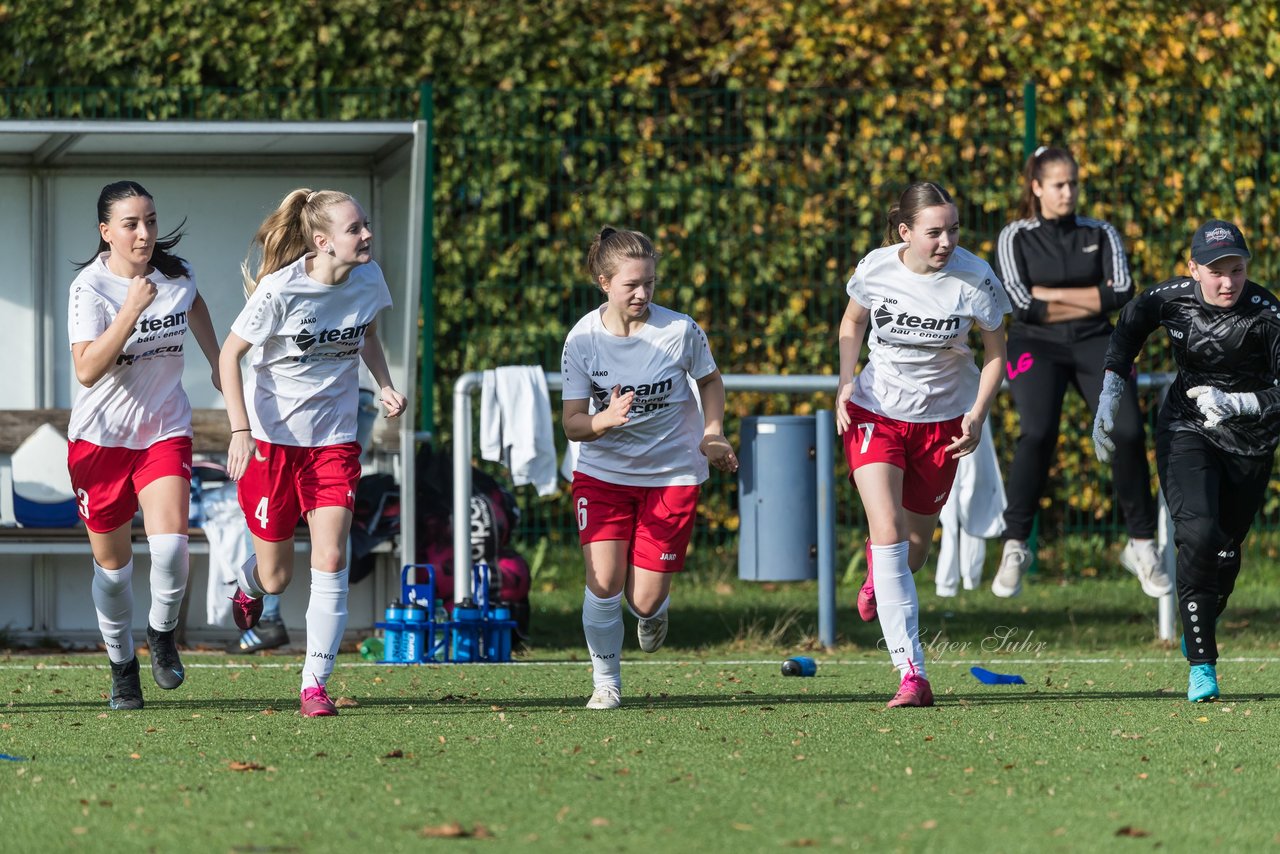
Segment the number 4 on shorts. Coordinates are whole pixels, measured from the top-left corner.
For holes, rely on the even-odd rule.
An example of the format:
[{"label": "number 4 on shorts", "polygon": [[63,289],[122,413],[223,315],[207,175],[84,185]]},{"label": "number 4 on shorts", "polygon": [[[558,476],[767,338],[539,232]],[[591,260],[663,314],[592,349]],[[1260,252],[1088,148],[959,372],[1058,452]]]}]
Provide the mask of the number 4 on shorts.
[{"label": "number 4 on shorts", "polygon": [[254,514],[255,518],[259,521],[262,528],[265,529],[268,524],[268,516],[267,512],[268,504],[268,497],[263,497],[258,504]]}]

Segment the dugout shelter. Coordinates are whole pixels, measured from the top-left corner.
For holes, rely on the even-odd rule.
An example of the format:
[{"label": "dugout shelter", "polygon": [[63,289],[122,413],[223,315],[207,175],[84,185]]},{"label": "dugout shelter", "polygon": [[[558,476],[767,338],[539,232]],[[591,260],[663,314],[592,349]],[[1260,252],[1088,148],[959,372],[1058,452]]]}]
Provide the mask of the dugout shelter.
[{"label": "dugout shelter", "polygon": [[[0,317],[4,320],[5,369],[0,371],[0,405],[13,419],[26,410],[64,410],[70,408],[76,387],[66,329],[68,291],[78,263],[91,257],[97,245],[96,200],[104,184],[125,179],[138,181],[154,196],[162,236],[182,223],[185,236],[174,252],[191,262],[198,289],[209,306],[220,342],[244,302],[240,269],[257,226],[290,190],[299,187],[340,189],[362,201],[373,224],[375,257],[385,273],[395,305],[380,318],[379,332],[396,386],[409,397],[409,413],[398,422],[381,419],[375,429],[376,467],[393,472],[401,486],[402,518],[413,519],[413,456],[423,250],[427,127],[424,121],[224,121],[8,120],[0,122],[0,251],[6,262],[0,282]],[[98,632],[89,593],[89,550],[83,529],[60,548],[26,544],[8,527],[0,538],[0,625],[14,635],[93,641]],[[348,634],[361,635],[370,629],[398,584],[398,566],[414,553],[412,525],[406,525],[394,554],[385,555],[372,582],[352,586]],[[193,540],[188,640],[227,636],[228,630],[204,622],[207,557]],[[189,337],[184,383],[194,409],[222,409],[222,397],[212,386],[206,360]],[[302,628],[307,596],[307,551],[299,549],[297,578],[282,600],[285,624]],[[11,527],[13,519],[6,457],[0,459],[0,522]],[[145,550],[133,579],[138,603],[147,602]],[[135,607],[135,629],[143,629],[148,608]]]}]

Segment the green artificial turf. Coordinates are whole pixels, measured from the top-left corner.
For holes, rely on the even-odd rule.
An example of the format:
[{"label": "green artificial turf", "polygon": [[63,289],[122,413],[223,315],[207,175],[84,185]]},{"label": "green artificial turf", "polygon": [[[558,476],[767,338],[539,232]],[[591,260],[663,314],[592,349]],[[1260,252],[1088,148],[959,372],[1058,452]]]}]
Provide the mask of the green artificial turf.
[{"label": "green artificial turf", "polygon": [[[534,647],[515,665],[380,666],[342,654],[329,693],[353,700],[336,719],[304,719],[296,715],[300,654],[231,659],[187,652],[188,682],[172,693],[154,687],[143,659],[146,710],[114,713],[105,707],[109,676],[102,654],[9,655],[0,660],[0,751],[23,759],[0,762],[0,818],[5,850],[238,852],[467,850],[736,852],[813,847],[830,850],[1043,851],[1255,849],[1280,842],[1269,816],[1280,763],[1280,692],[1276,584],[1261,574],[1243,578],[1222,628],[1221,703],[1195,705],[1185,700],[1187,666],[1170,644],[1154,640],[1155,605],[1126,577],[1034,584],[1018,600],[998,601],[982,590],[940,600],[922,584],[922,623],[937,708],[886,710],[897,679],[876,644],[877,632],[842,605],[837,649],[816,649],[813,586],[691,582],[676,589],[668,645],[654,657],[638,653],[629,616],[622,710],[595,713],[582,708],[591,687],[574,592],[535,591]],[[781,677],[779,661],[801,650],[819,659],[814,678]],[[973,664],[1025,677],[1026,685],[983,686],[968,671]]]}]

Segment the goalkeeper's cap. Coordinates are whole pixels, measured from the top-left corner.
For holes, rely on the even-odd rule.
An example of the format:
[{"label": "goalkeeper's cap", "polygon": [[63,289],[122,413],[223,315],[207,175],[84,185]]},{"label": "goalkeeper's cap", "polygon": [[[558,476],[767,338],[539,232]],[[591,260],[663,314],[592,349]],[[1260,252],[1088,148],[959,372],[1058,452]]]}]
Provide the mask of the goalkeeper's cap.
[{"label": "goalkeeper's cap", "polygon": [[1245,239],[1239,228],[1232,223],[1214,218],[1199,226],[1193,235],[1191,247],[1191,257],[1197,264],[1205,265],[1228,256],[1237,256],[1247,259],[1251,258]]}]

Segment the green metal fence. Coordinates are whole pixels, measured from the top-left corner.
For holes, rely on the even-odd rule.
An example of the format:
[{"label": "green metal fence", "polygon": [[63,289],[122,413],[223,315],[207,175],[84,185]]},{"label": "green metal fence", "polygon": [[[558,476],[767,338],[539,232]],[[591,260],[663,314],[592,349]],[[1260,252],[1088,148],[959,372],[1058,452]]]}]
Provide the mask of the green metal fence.
[{"label": "green metal fence", "polygon": [[[706,329],[722,371],[739,373],[830,373],[836,369],[835,332],[846,300],[842,286],[859,257],[880,243],[884,210],[909,181],[926,178],[946,184],[960,204],[964,245],[987,258],[1014,207],[1024,154],[1037,143],[1063,144],[1075,152],[1085,172],[1082,211],[1116,223],[1131,247],[1130,263],[1141,287],[1182,271],[1190,227],[1211,214],[1240,221],[1255,248],[1250,277],[1266,285],[1276,280],[1280,200],[1280,108],[1268,88],[1231,93],[1208,90],[1049,89],[1023,87],[898,90],[511,90],[420,87],[388,90],[116,90],[110,89],[0,90],[0,118],[317,120],[426,118],[432,125],[434,265],[425,316],[435,339],[423,358],[435,375],[422,421],[447,445],[451,384],[461,372],[525,362],[557,370],[563,338],[574,321],[600,300],[582,268],[590,236],[606,222],[640,229],[654,237],[664,255],[658,301],[693,315]],[[1113,531],[1117,523],[1103,475],[1090,460],[1084,403],[1068,399],[1058,474],[1042,518],[1045,533]],[[735,525],[733,483],[714,475],[705,492],[697,545],[733,550]],[[575,535],[567,500],[538,500],[523,494],[526,539],[572,544]],[[831,400],[735,394],[729,431],[742,414],[813,411]],[[1016,423],[1004,404],[992,417],[1002,455],[1008,462]],[[1139,367],[1152,372],[1170,367],[1164,349],[1154,341]],[[841,491],[842,525],[855,531],[859,523],[851,492]],[[1265,524],[1280,525],[1280,499],[1266,507]]]}]

